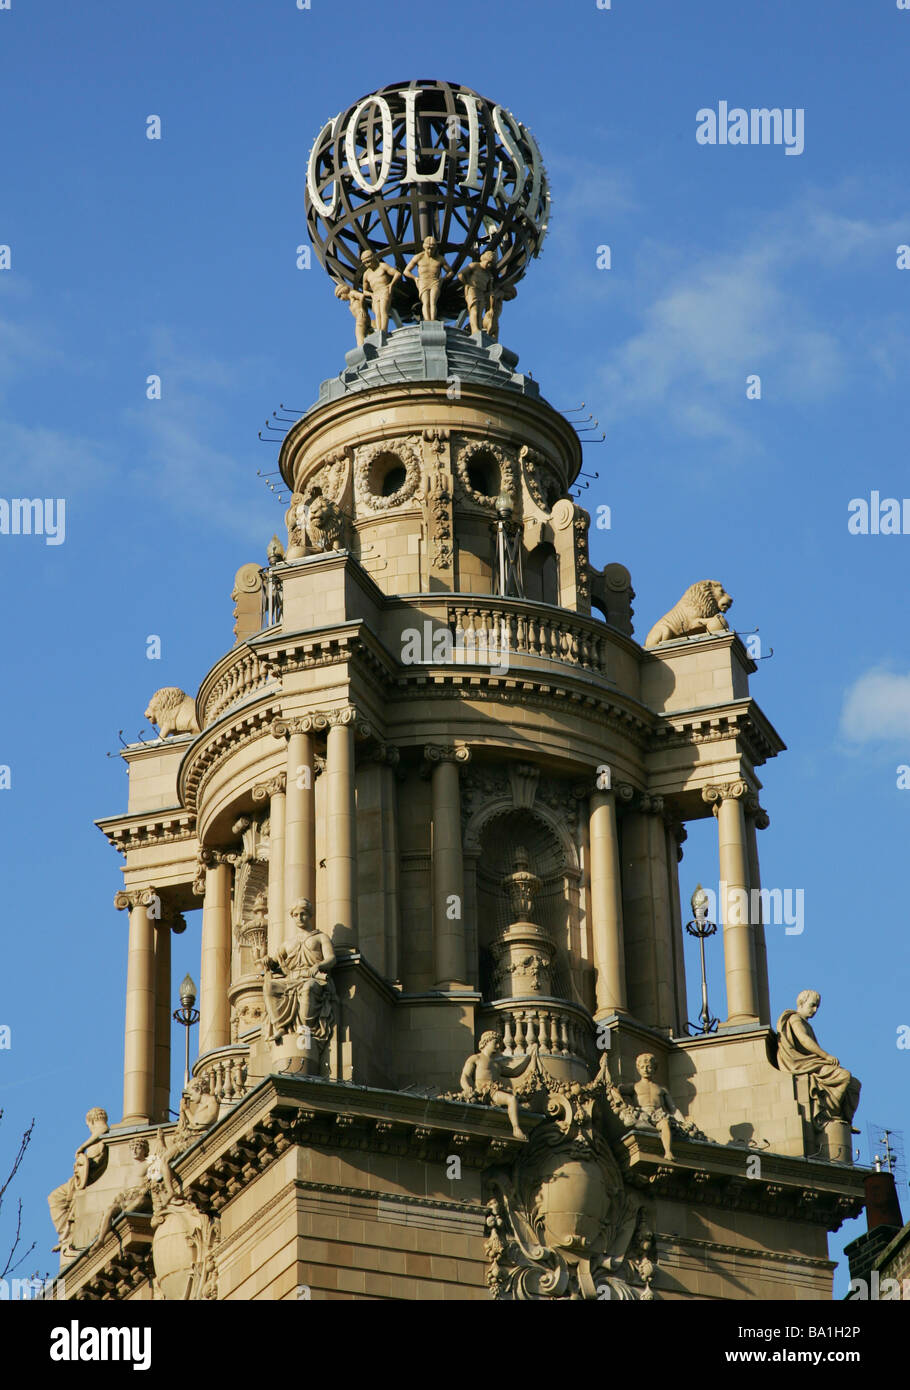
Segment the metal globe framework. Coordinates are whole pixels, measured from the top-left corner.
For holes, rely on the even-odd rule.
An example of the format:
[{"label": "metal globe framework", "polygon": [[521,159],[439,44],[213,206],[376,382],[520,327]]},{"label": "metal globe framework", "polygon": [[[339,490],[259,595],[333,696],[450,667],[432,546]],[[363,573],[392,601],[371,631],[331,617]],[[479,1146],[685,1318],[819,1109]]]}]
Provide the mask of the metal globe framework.
[{"label": "metal globe framework", "polygon": [[[441,81],[418,80],[385,87],[363,98],[323,126],[308,156],[306,211],[308,231],[320,262],[337,283],[359,288],[362,276],[361,254],[370,249],[401,271],[422,248],[424,237],[434,236],[448,265],[438,304],[440,318],[456,318],[464,311],[464,297],[456,273],[486,250],[495,254],[497,288],[508,292],[523,276],[530,260],[539,254],[547,230],[550,202],[548,179],[534,136],[512,114],[466,87]],[[397,282],[394,299],[399,313],[412,313],[418,298],[411,279]]]}]

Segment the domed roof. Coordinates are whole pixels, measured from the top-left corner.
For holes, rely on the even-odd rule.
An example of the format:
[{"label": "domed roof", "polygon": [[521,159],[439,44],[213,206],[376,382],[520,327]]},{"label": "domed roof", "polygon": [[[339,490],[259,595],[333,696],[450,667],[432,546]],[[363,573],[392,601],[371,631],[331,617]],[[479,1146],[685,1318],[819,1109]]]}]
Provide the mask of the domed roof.
[{"label": "domed roof", "polygon": [[515,372],[518,355],[482,333],[472,334],[440,322],[427,321],[402,327],[388,334],[374,333],[362,345],[346,353],[346,366],[340,374],[321,383],[318,400],[310,410],[351,393],[380,387],[422,382],[450,382],[454,377],[463,388],[478,385],[502,388],[535,398],[540,396],[538,384],[529,376]]}]

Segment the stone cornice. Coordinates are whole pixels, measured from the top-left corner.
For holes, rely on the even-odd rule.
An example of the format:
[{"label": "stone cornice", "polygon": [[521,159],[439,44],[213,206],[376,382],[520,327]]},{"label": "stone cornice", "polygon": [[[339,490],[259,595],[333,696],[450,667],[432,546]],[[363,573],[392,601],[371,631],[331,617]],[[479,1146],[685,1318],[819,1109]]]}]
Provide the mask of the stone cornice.
[{"label": "stone cornice", "polygon": [[67,1301],[124,1301],[138,1287],[151,1280],[153,1270],[151,1258],[152,1236],[151,1213],[127,1212],[117,1217],[103,1245],[83,1251],[65,1271],[65,1279],[68,1290]]},{"label": "stone cornice", "polygon": [[228,716],[223,721],[202,733],[184,757],[178,775],[178,793],[187,809],[195,814],[199,800],[208,779],[216,769],[224,753],[243,746],[267,733],[272,721],[281,714],[275,703],[266,703]]},{"label": "stone cornice", "polygon": [[110,844],[121,853],[158,844],[192,840],[196,834],[196,819],[194,814],[181,807],[173,807],[144,813],[107,817],[96,820],[95,824],[102,832]]},{"label": "stone cornice", "polygon": [[752,697],[745,700],[730,703],[717,707],[696,707],[688,710],[668,712],[657,717],[659,721],[652,732],[652,746],[655,750],[697,745],[733,738],[741,741],[754,767],[787,749],[785,744]]},{"label": "stone cornice", "polygon": [[[865,1205],[864,1172],[851,1167],[737,1146],[690,1140],[675,1146],[676,1161],[667,1164],[657,1132],[633,1129],[621,1135],[615,1147],[627,1181],[648,1193],[691,1206],[707,1205],[724,1210],[749,1212],[822,1226],[833,1232],[845,1221],[859,1215]],[[747,1177],[748,1158],[759,1156],[761,1177]]]},{"label": "stone cornice", "polygon": [[[413,1157],[443,1165],[450,1154],[457,1152],[466,1166],[481,1169],[515,1152],[522,1141],[513,1138],[506,1115],[492,1108],[358,1086],[274,1075],[267,1077],[175,1164],[186,1192],[213,1215],[295,1143]],[[530,1115],[525,1118],[532,1129],[540,1120]]]}]

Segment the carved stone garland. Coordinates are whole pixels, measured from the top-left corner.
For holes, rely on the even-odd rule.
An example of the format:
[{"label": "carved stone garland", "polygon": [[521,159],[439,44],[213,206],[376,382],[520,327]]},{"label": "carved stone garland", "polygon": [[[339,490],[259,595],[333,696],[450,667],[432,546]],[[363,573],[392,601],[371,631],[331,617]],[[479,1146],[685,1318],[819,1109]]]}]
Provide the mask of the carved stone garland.
[{"label": "carved stone garland", "polygon": [[[420,441],[415,437],[379,441],[357,449],[354,468],[355,490],[358,502],[368,510],[376,512],[388,511],[398,507],[410,500],[419,487],[421,472]],[[370,477],[374,461],[383,454],[389,454],[399,459],[406,472],[405,482],[398,490],[389,496],[378,496],[370,488]]]}]

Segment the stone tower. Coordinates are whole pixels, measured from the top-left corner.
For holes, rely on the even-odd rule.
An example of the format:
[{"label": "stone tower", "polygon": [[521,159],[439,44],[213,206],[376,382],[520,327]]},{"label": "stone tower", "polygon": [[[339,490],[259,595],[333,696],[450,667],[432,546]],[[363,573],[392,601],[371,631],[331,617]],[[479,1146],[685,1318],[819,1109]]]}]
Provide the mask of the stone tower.
[{"label": "stone tower", "polygon": [[[633,634],[631,577],[623,564],[590,565],[587,515],[569,495],[582,463],[578,435],[498,338],[499,312],[545,236],[550,195],[534,138],[510,113],[447,83],[415,83],[369,96],[323,128],[309,160],[308,205],[314,245],[352,311],[358,344],[282,441],[279,467],[289,490],[288,537],[235,575],[235,644],[202,679],[197,695],[159,691],[147,711],[161,737],[128,747],[129,806],[98,824],[126,862],[117,904],[129,917],[123,1118],[95,1110],[72,1177],[51,1195],[68,1298],[829,1298],[828,1232],[862,1207],[862,1176],[850,1167],[850,1121],[858,1083],[811,1044],[811,998],[772,1027],[756,834],[766,824],[757,769],[784,745],[748,691],[754,664],[723,616],[730,600],[719,584],[699,579],[640,645]],[[716,819],[727,1011],[693,1030],[688,1017],[678,866],[689,820]],[[171,936],[200,905],[199,1051],[175,1121],[171,1105]]]}]

